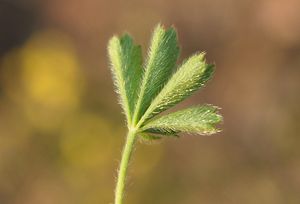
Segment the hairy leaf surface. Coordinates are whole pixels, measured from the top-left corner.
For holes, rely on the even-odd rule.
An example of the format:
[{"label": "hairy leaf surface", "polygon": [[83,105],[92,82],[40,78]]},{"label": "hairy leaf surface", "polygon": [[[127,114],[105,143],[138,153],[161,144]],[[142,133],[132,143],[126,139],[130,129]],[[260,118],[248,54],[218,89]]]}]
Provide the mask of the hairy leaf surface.
[{"label": "hairy leaf surface", "polygon": [[186,60],[177,71],[170,79],[158,95],[152,102],[150,106],[143,117],[144,122],[145,121],[160,113],[165,110],[175,105],[185,99],[189,96],[194,92],[204,86],[206,82],[210,79],[213,73],[214,69],[213,65],[206,64],[204,57],[205,53],[201,53],[193,56]]},{"label": "hairy leaf surface", "polygon": [[111,68],[114,78],[114,82],[118,92],[120,96],[120,101],[124,111],[127,118],[128,124],[131,121],[136,103],[141,80],[142,70],[142,58],[141,47],[133,44],[133,39],[128,35],[126,34],[120,38],[115,36],[109,41],[108,50],[109,55],[110,59],[112,65]]},{"label": "hairy leaf surface", "polygon": [[186,109],[163,116],[148,122],[142,129],[142,130],[146,131],[150,129],[154,129],[172,133],[173,132],[184,132],[193,134],[208,135],[215,133],[219,131],[215,126],[222,121],[222,116],[217,113],[218,108],[210,105],[205,105],[203,106],[199,106]]},{"label": "hairy leaf surface", "polygon": [[144,113],[149,106],[154,97],[157,95],[171,75],[175,67],[179,52],[179,49],[177,41],[177,35],[175,29],[171,28],[165,31],[161,25],[158,25],[154,31],[149,51],[147,60],[145,66],[144,74],[138,101],[137,105],[137,109],[135,115],[135,122],[137,122]]},{"label": "hairy leaf surface", "polygon": [[179,131],[166,130],[162,129],[150,128],[146,130],[143,132],[148,133],[155,134],[163,136],[176,136],[177,138]]}]

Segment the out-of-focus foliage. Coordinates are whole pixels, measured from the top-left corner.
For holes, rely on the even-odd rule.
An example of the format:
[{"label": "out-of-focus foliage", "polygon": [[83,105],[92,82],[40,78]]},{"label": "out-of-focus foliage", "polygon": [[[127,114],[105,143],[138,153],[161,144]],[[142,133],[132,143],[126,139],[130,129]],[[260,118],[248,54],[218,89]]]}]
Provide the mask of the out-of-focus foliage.
[{"label": "out-of-focus foliage", "polygon": [[[7,93],[12,101],[20,106],[32,124],[44,128],[52,128],[62,122],[60,118],[79,107],[81,90],[83,87],[83,82],[80,74],[79,63],[72,45],[67,37],[59,33],[52,31],[34,34],[22,48],[16,49],[3,58],[3,75],[7,78],[3,79],[6,86]],[[15,79],[18,79],[17,84]]]},{"label": "out-of-focus foliage", "polygon": [[[217,66],[212,83],[198,95],[183,103],[180,108],[192,104],[210,103],[219,105],[225,118],[222,133],[215,137],[194,138],[188,135],[179,140],[157,141],[155,145],[138,144],[130,173],[127,202],[131,204],[191,204],[195,203],[224,204],[240,203],[247,204],[259,203],[270,204],[300,203],[300,159],[299,155],[300,87],[300,32],[299,28],[300,4],[298,0],[226,1],[199,0],[177,1],[134,1],[130,3],[123,1],[63,0],[27,1],[1,1],[0,6],[0,42],[8,42],[0,46],[0,204],[102,204],[112,203],[117,164],[124,138],[125,129],[119,107],[116,102],[107,62],[106,43],[113,32],[131,31],[136,41],[146,48],[150,29],[158,22],[175,25],[180,36],[181,56],[185,58],[200,49],[206,50],[208,61],[214,60]],[[28,29],[21,33],[22,28],[33,28],[26,23],[29,16],[24,16],[24,21],[14,21],[12,17],[25,15],[29,12],[19,12],[23,8],[33,13],[38,24],[29,36]],[[16,45],[9,49],[6,45]],[[20,37],[14,41],[15,35]]]}]

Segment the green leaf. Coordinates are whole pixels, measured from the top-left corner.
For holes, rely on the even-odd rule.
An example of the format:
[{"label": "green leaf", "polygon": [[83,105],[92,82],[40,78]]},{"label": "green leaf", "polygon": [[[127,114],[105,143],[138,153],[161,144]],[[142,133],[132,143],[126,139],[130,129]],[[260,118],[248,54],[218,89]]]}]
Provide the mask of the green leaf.
[{"label": "green leaf", "polygon": [[119,38],[115,36],[110,39],[108,46],[108,51],[111,63],[111,68],[114,78],[114,82],[118,92],[120,96],[120,102],[127,118],[127,121],[130,125],[134,110],[134,108],[136,103],[141,80],[142,70],[142,58],[141,47],[138,45],[134,45],[131,37],[127,34]]},{"label": "green leaf", "polygon": [[149,141],[158,140],[162,138],[159,136],[146,133],[143,133],[139,134],[140,138],[141,136],[143,140]]},{"label": "green leaf", "polygon": [[170,77],[175,67],[179,52],[176,32],[173,27],[165,31],[161,25],[158,25],[154,31],[149,51],[147,60],[145,65],[145,69],[140,91],[134,119],[134,122],[137,122],[144,113],[149,106],[154,97],[159,93],[163,86],[167,81]]},{"label": "green leaf", "polygon": [[146,130],[143,132],[148,133],[155,134],[163,136],[173,136],[178,137],[178,135],[179,131],[168,130],[160,129],[152,128],[150,128]]},{"label": "green leaf", "polygon": [[208,135],[215,133],[219,131],[215,126],[222,121],[222,116],[217,113],[218,108],[210,105],[205,105],[203,106],[193,107],[166,115],[150,121],[144,126],[142,128],[143,131],[147,131],[149,129],[156,129],[167,132],[176,131],[189,133],[193,134]]},{"label": "green leaf", "polygon": [[176,134],[179,132],[164,132],[160,130],[148,129],[150,130],[148,130],[144,132],[140,132],[139,135],[141,139],[140,141],[143,142],[150,142],[162,139],[164,137],[174,137],[178,138],[179,136]]},{"label": "green leaf", "polygon": [[196,54],[184,62],[178,70],[170,79],[158,95],[152,102],[150,106],[147,110],[142,119],[143,122],[151,118],[165,110],[175,105],[183,100],[189,96],[194,92],[204,86],[206,82],[210,79],[213,73],[214,69],[213,65],[206,64],[204,57],[205,53],[199,53],[201,54]]}]

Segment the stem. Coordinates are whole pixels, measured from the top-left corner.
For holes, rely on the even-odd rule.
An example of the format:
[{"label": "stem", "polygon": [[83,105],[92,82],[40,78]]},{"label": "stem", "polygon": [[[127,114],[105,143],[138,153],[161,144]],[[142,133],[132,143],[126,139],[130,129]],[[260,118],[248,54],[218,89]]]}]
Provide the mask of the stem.
[{"label": "stem", "polygon": [[121,161],[119,170],[118,175],[115,193],[115,204],[122,204],[124,195],[126,181],[126,177],[129,163],[133,149],[136,139],[136,131],[134,130],[129,130],[126,141],[123,151]]}]

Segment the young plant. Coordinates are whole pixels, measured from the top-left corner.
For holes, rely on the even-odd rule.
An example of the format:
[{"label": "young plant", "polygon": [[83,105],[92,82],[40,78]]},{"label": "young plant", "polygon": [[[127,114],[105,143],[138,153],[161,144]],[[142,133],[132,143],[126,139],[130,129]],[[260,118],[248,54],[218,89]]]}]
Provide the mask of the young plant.
[{"label": "young plant", "polygon": [[115,204],[122,204],[124,196],[126,177],[128,166],[132,154],[133,148],[139,136],[146,140],[151,140],[174,136],[176,137],[181,133],[186,133],[204,135],[210,135],[219,131],[215,126],[222,121],[222,117],[218,113],[218,108],[211,105],[196,106],[162,116],[157,116],[162,112],[174,106],[188,97],[197,90],[204,86],[211,77],[214,71],[214,65],[206,63],[205,58],[205,53],[197,53],[185,60],[181,65],[177,67],[176,63],[179,54],[179,50],[176,31],[172,28],[165,30],[160,24],[154,30],[146,61],[143,64],[141,49],[140,45],[135,45],[132,38],[127,34],[120,37],[115,36],[110,39],[108,46],[108,50],[114,82],[119,98],[122,107],[126,117],[128,132],[126,142],[123,151],[117,181],[115,193]]}]

